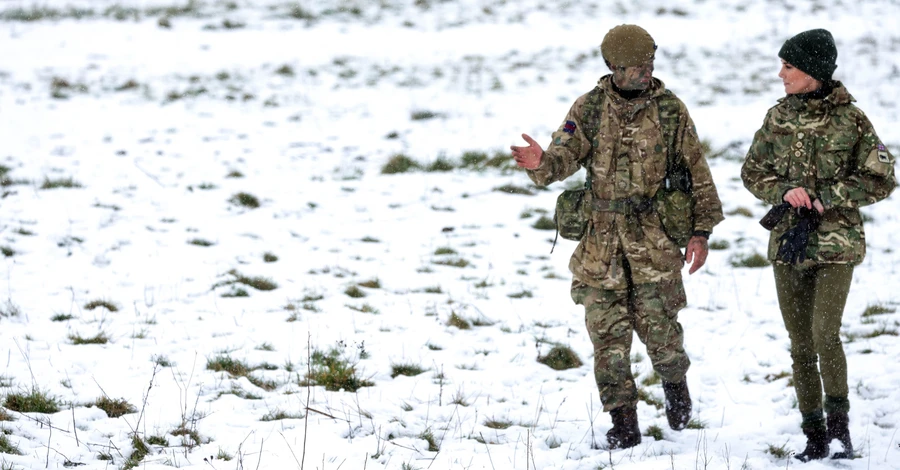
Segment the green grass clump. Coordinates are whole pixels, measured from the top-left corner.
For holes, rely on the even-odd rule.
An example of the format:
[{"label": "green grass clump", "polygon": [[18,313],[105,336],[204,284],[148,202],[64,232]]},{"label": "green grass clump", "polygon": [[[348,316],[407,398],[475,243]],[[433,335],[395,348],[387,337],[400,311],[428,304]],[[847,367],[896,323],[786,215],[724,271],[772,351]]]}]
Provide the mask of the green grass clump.
[{"label": "green grass clump", "polygon": [[16,253],[14,249],[8,246],[4,245],[5,246],[0,246],[0,254],[1,252],[4,257],[11,257],[15,255]]},{"label": "green grass clump", "polygon": [[725,250],[730,248],[730,243],[726,240],[714,240],[709,242],[709,250]]},{"label": "green grass clump", "polygon": [[771,264],[767,258],[755,252],[751,254],[733,256],[730,262],[731,266],[737,268],[757,268],[766,267]]},{"label": "green grass clump", "polygon": [[403,154],[396,154],[390,158],[386,164],[382,167],[381,174],[397,174],[404,173],[420,169],[421,165],[413,159]]},{"label": "green grass clump", "polygon": [[347,358],[342,357],[341,351],[335,347],[326,352],[315,350],[311,356],[311,371],[306,374],[306,383],[323,386],[327,391],[335,391],[344,390],[348,392],[355,392],[361,388],[374,385],[374,383],[361,377],[356,369],[356,365],[351,363]]},{"label": "green grass clump", "polygon": [[530,189],[512,184],[507,184],[494,188],[493,191],[503,192],[509,194],[528,195],[530,196],[536,194]]},{"label": "green grass clump", "polygon": [[765,452],[779,459],[784,459],[790,456],[794,452],[788,450],[785,444],[778,446],[772,444],[768,444]]},{"label": "green grass clump", "polygon": [[733,216],[737,216],[735,215],[751,218],[753,217],[753,213],[750,209],[743,207],[738,207],[726,213],[726,215]]},{"label": "green grass clump", "polygon": [[150,450],[147,444],[135,433],[132,437],[132,443],[133,451],[123,465],[123,470],[128,470],[139,466],[141,461],[149,454]]},{"label": "green grass clump", "polygon": [[248,364],[238,359],[235,359],[227,355],[219,355],[213,358],[207,360],[206,369],[218,372],[223,371],[235,377],[247,376],[250,372],[252,370]]},{"label": "green grass clump", "polygon": [[289,419],[302,419],[305,417],[301,414],[288,412],[278,409],[267,412],[262,418],[261,416],[260,421],[268,422],[269,421],[275,421]]},{"label": "green grass clump", "polygon": [[423,120],[428,120],[444,116],[440,113],[427,110],[417,110],[410,113],[410,119],[414,121]]},{"label": "green grass clump", "polygon": [[538,219],[533,225],[532,223],[532,228],[539,230],[556,230],[557,226],[553,219],[547,216],[543,215],[538,218]]},{"label": "green grass clump", "polygon": [[548,366],[555,370],[565,370],[580,367],[583,363],[576,353],[569,346],[561,345],[556,345],[545,355],[538,357],[537,361]]},{"label": "green grass clump", "polygon": [[15,421],[15,419],[9,412],[2,408],[0,408],[0,422],[5,421]]},{"label": "green grass clump", "polygon": [[865,318],[873,316],[893,313],[897,310],[894,308],[886,307],[882,305],[874,304],[876,305],[870,305],[862,312],[861,316]]},{"label": "green grass clump", "polygon": [[25,413],[33,412],[38,413],[54,413],[59,411],[59,404],[55,398],[40,390],[33,388],[29,393],[11,393],[6,396],[3,406],[10,410]]},{"label": "green grass clump", "polygon": [[278,284],[273,281],[269,278],[258,276],[253,276],[253,277],[244,275],[235,270],[230,270],[227,274],[233,277],[233,279],[219,282],[213,285],[213,289],[224,286],[233,286],[236,284],[241,284],[262,291],[269,291],[277,288]]},{"label": "green grass clump", "polygon": [[147,444],[152,445],[162,446],[164,447],[168,446],[168,440],[163,436],[156,435],[154,436],[149,436],[147,439]]},{"label": "green grass clump", "polygon": [[433,260],[432,264],[461,268],[468,267],[471,263],[464,258],[456,258]]},{"label": "green grass clump", "polygon": [[81,184],[70,177],[66,178],[52,179],[46,177],[40,187],[40,189],[46,189],[69,188],[80,188],[83,186]]},{"label": "green grass clump", "polygon": [[399,364],[392,364],[391,367],[392,370],[391,375],[392,378],[395,378],[400,375],[412,377],[420,374],[428,370],[423,368],[417,364],[411,363],[403,363]]},{"label": "green grass clump", "polygon": [[417,437],[426,441],[428,445],[427,450],[430,452],[439,452],[440,448],[439,444],[430,428],[428,428]]},{"label": "green grass clump", "polygon": [[238,192],[233,195],[229,200],[230,203],[240,206],[252,209],[259,208],[261,204],[258,198],[251,194],[244,192]]},{"label": "green grass clump", "polygon": [[664,436],[662,428],[656,425],[648,426],[643,435],[645,436],[654,438],[654,440],[659,441],[664,439]]},{"label": "green grass clump", "polygon": [[78,334],[69,334],[68,338],[72,343],[74,345],[101,344],[107,344],[110,340],[106,333],[101,331],[94,336],[90,337],[83,337]]},{"label": "green grass clump", "polygon": [[465,168],[476,168],[483,165],[488,159],[488,155],[486,153],[477,151],[467,151],[462,154],[461,159],[461,166]]},{"label": "green grass clump", "polygon": [[86,303],[83,308],[87,310],[93,310],[97,308],[102,307],[106,309],[111,312],[115,312],[119,310],[119,307],[113,302],[108,300],[98,299],[97,300],[93,300]]},{"label": "green grass clump", "polygon": [[434,251],[434,255],[440,256],[443,255],[453,255],[457,254],[457,251],[450,247],[439,247]]},{"label": "green grass clump", "polygon": [[702,429],[706,429],[707,427],[707,423],[701,420],[696,419],[692,419],[687,423],[686,428],[689,429],[693,429],[697,430]]},{"label": "green grass clump", "polygon": [[103,410],[111,418],[116,418],[126,414],[133,413],[137,411],[136,407],[127,402],[124,398],[116,399],[115,400],[105,396],[100,398],[99,398],[94,402],[91,405]]},{"label": "green grass clump", "polygon": [[195,238],[188,241],[188,244],[191,244],[196,246],[207,247],[213,246],[216,244],[213,242],[205,239],[199,238]]},{"label": "green grass clump", "polygon": [[278,261],[279,257],[276,255],[270,252],[266,252],[263,256],[263,261],[267,263],[270,263]]},{"label": "green grass clump", "polygon": [[344,294],[352,298],[362,298],[366,296],[366,293],[356,285],[352,285],[345,289]]},{"label": "green grass clump", "polygon": [[358,283],[359,286],[362,287],[373,289],[377,289],[381,288],[380,280],[377,278],[376,278]]},{"label": "green grass clump", "polygon": [[433,162],[426,167],[426,171],[431,172],[448,172],[454,170],[455,166],[452,161],[451,161],[445,157],[440,156]]},{"label": "green grass clump", "polygon": [[665,405],[663,400],[659,399],[654,396],[646,389],[642,387],[638,387],[638,400],[646,403],[651,406],[652,406],[659,410],[663,409]]},{"label": "green grass clump", "polygon": [[483,424],[484,426],[492,429],[496,429],[501,430],[506,429],[512,426],[513,422],[507,419],[503,419],[489,418]]},{"label": "green grass clump", "polygon": [[[24,455],[20,450],[17,445],[13,444],[8,438],[5,434],[0,434],[0,453],[14,455]],[[0,468],[7,468],[5,466]],[[9,468],[13,467],[8,467]]]},{"label": "green grass clump", "polygon": [[471,329],[471,323],[467,320],[461,316],[454,312],[453,312],[448,320],[447,325],[455,327],[461,330],[466,330]]}]

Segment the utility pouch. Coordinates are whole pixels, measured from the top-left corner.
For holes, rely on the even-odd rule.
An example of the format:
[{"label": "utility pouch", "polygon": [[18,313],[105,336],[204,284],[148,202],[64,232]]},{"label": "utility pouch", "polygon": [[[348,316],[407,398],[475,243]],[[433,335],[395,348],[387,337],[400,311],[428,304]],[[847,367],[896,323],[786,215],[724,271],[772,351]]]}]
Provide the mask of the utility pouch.
[{"label": "utility pouch", "polygon": [[565,190],[558,196],[554,216],[554,221],[558,231],[558,235],[568,240],[580,241],[584,235],[591,212],[590,199],[589,191],[585,189],[579,189],[575,190]]},{"label": "utility pouch", "polygon": [[692,193],[692,179],[689,170],[681,165],[675,165],[667,174],[662,186],[657,192],[655,198],[655,206],[664,230],[668,237],[674,241],[681,249],[686,247],[694,231],[694,200]]}]

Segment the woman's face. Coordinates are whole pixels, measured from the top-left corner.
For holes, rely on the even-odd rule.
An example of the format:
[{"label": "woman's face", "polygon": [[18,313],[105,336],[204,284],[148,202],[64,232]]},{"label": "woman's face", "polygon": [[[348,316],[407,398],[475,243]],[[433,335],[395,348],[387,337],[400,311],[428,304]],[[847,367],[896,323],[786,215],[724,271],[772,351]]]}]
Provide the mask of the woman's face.
[{"label": "woman's face", "polygon": [[782,61],[782,66],[778,75],[782,80],[786,94],[797,94],[808,93],[816,90],[821,87],[822,83],[804,72],[783,60]]}]

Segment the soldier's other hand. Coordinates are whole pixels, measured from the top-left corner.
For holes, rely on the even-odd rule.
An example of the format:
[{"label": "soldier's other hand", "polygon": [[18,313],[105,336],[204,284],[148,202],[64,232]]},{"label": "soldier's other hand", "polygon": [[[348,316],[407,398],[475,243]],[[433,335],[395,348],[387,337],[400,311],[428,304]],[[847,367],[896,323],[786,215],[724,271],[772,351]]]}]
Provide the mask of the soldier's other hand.
[{"label": "soldier's other hand", "polygon": [[823,205],[819,199],[815,199],[812,203],[813,207],[820,213],[818,214],[823,214],[825,209]]},{"label": "soldier's other hand", "polygon": [[797,187],[787,191],[783,197],[784,201],[789,203],[793,208],[804,207],[810,210],[812,207],[812,202],[808,194],[805,189],[801,187]]},{"label": "soldier's other hand", "polygon": [[689,274],[692,274],[701,268],[705,263],[708,256],[708,242],[707,238],[700,236],[693,236],[689,241],[686,250],[686,255],[685,259],[687,263],[692,265],[689,270]]},{"label": "soldier's other hand", "polygon": [[528,169],[536,169],[540,164],[543,151],[541,147],[536,141],[526,134],[522,134],[523,139],[530,145],[526,146],[511,146],[512,154],[517,166]]}]

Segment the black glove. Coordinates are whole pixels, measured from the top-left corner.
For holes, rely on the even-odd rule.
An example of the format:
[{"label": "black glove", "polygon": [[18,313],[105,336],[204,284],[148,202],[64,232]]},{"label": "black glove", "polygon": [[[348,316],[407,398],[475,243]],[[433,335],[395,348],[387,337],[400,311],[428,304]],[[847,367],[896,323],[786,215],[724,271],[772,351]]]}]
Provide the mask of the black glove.
[{"label": "black glove", "polygon": [[790,203],[784,202],[771,208],[765,216],[759,222],[765,229],[771,231],[782,219],[785,214],[791,207]]},{"label": "black glove", "polygon": [[820,215],[816,209],[808,209],[804,207],[799,207],[797,211],[798,220],[796,225],[779,237],[780,245],[777,254],[777,258],[784,262],[794,264],[802,263],[806,258],[806,250],[809,239],[809,234],[816,230],[820,221]]}]

